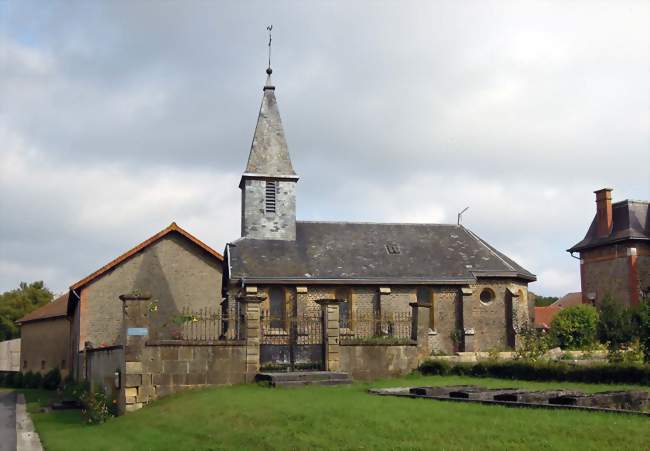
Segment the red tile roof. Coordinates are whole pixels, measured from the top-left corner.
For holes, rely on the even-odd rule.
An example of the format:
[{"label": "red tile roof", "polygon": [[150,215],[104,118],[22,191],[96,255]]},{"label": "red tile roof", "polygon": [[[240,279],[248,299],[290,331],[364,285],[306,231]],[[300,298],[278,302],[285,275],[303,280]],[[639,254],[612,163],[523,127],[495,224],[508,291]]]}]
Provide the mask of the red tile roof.
[{"label": "red tile roof", "polygon": [[35,310],[16,321],[16,323],[21,324],[34,321],[64,317],[67,315],[68,299],[68,292],[53,301]]},{"label": "red tile roof", "polygon": [[223,262],[223,255],[218,252],[189,233],[173,222],[168,227],[121,255],[104,266],[83,279],[79,281],[70,287],[71,290],[77,290],[81,288],[102,275],[113,268],[170,233],[176,232],[183,236],[219,260]]},{"label": "red tile roof", "polygon": [[547,329],[549,328],[554,317],[562,308],[558,307],[550,306],[545,307],[535,307],[534,310],[535,315],[534,320],[534,324],[535,328],[542,328]]},{"label": "red tile roof", "polygon": [[573,306],[582,304],[582,292],[571,292],[573,293],[568,293],[561,298],[554,302],[551,306],[556,307],[565,308]]}]

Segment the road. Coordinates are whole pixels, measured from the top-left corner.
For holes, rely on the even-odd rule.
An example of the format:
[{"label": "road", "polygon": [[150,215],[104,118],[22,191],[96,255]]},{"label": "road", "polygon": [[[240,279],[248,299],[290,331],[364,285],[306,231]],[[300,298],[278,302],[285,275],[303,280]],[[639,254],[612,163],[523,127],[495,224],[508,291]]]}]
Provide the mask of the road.
[{"label": "road", "polygon": [[14,392],[0,390],[0,451],[12,451],[16,450],[16,418],[15,414],[16,400],[16,396]]}]

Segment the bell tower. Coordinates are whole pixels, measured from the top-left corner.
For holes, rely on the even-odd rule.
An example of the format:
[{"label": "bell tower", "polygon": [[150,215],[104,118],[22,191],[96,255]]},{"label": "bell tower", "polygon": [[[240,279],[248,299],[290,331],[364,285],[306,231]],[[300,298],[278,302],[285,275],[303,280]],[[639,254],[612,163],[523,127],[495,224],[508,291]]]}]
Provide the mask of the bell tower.
[{"label": "bell tower", "polygon": [[263,96],[246,169],[243,174],[239,186],[242,192],[241,209],[241,234],[242,238],[281,240],[294,241],[296,236],[296,203],[295,188],[299,178],[293,169],[275,95],[275,88],[271,79],[272,70],[269,65],[266,71],[267,79],[263,89]]}]

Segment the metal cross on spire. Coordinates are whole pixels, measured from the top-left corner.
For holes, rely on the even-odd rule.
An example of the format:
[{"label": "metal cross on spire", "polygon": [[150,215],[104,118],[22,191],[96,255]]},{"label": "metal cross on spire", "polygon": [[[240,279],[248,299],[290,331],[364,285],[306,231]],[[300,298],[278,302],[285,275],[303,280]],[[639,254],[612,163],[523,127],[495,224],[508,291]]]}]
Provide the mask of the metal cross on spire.
[{"label": "metal cross on spire", "polygon": [[271,64],[271,53],[272,37],[272,33],[273,25],[270,25],[266,27],[269,35],[268,48],[268,66],[266,71],[269,76],[272,73]]}]

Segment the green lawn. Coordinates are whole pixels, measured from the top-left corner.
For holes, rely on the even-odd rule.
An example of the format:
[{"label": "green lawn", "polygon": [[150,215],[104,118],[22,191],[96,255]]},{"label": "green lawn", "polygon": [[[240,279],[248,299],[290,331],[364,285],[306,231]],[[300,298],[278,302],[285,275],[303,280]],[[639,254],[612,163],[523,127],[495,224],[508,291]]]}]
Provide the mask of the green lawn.
[{"label": "green lawn", "polygon": [[[364,392],[371,386],[478,384],[491,387],[552,388],[563,387],[594,391],[640,387],[558,383],[544,383],[463,377],[410,376],[371,384],[357,383],[351,386],[290,389],[272,389],[250,385],[223,387],[187,392],[160,400],[137,412],[113,419],[101,426],[86,426],[81,423],[79,412],[32,413],[34,421],[47,450],[139,450],[298,449],[451,449],[503,450],[507,449],[634,450],[650,449],[650,418],[644,417],[599,413],[513,408],[374,396]],[[47,396],[41,391],[25,390],[31,412],[37,412],[38,399]]]}]

